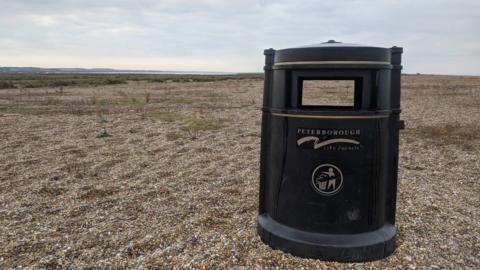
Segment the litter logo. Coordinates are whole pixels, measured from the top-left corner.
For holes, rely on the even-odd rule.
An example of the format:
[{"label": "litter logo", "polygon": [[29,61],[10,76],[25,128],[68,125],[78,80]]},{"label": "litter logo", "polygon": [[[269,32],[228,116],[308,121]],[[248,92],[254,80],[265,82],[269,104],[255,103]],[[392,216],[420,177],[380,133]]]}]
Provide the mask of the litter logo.
[{"label": "litter logo", "polygon": [[312,185],[315,191],[321,195],[328,196],[334,195],[340,191],[343,186],[343,175],[341,171],[337,166],[330,164],[321,164],[315,168],[312,174]]}]

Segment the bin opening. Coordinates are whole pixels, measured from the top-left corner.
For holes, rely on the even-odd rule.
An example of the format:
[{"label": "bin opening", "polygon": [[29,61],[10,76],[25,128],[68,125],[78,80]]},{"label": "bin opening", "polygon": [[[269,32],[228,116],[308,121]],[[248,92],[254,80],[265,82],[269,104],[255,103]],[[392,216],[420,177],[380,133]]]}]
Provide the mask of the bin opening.
[{"label": "bin opening", "polygon": [[361,79],[300,79],[299,83],[301,106],[304,107],[321,107],[356,108],[356,100],[359,95],[361,84]]}]

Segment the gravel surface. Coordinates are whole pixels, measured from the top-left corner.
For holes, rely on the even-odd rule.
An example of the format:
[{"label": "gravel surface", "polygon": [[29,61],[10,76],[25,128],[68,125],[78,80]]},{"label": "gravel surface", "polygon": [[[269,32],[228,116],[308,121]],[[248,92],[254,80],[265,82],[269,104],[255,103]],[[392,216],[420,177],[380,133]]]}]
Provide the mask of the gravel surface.
[{"label": "gravel surface", "polygon": [[410,75],[403,78],[402,117],[408,126],[401,132],[400,163],[397,220],[398,235],[397,250],[387,259],[366,263],[345,264],[298,258],[264,245],[256,234],[256,224],[259,166],[261,80],[233,80],[213,82],[163,83],[131,82],[125,85],[84,88],[66,87],[62,92],[44,88],[26,90],[10,89],[0,90],[0,177],[0,269],[21,268],[89,268],[131,268],[196,269],[225,268],[266,269],[480,269],[480,77],[467,77]]}]

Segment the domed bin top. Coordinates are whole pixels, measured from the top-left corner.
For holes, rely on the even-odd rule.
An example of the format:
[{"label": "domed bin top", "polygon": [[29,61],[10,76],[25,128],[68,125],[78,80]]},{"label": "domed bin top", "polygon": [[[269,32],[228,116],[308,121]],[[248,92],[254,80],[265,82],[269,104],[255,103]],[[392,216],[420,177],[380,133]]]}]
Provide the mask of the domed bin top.
[{"label": "domed bin top", "polygon": [[319,44],[275,50],[274,63],[274,68],[279,69],[302,68],[307,68],[313,65],[317,68],[332,68],[333,65],[337,68],[345,67],[352,68],[370,68],[374,67],[385,68],[391,68],[391,49],[387,48],[378,47],[338,42],[332,40]]},{"label": "domed bin top", "polygon": [[[287,110],[300,111],[304,113],[358,113],[362,112],[369,113],[387,113],[391,110],[399,111],[400,105],[400,76],[402,47],[387,48],[337,42],[331,39],[330,41],[318,44],[277,50],[271,49],[265,50],[265,81],[264,108],[271,110]],[[303,83],[313,80],[344,80],[354,84],[353,90],[354,102],[353,106],[337,106],[332,103],[323,103],[314,105],[303,103]]]}]

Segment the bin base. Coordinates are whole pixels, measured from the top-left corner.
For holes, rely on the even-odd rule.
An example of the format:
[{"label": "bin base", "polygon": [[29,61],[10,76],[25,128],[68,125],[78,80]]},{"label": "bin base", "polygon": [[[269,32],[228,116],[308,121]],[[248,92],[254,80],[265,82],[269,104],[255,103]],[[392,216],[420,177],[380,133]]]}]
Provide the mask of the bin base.
[{"label": "bin base", "polygon": [[353,234],[332,234],[316,233],[298,230],[281,224],[271,218],[266,214],[262,214],[257,217],[258,224],[257,229],[262,241],[266,244],[275,249],[279,249],[300,257],[322,259],[320,260],[343,262],[360,262],[376,260],[387,257],[395,250],[395,239],[396,229],[394,225],[388,223],[377,230],[363,233]]}]

